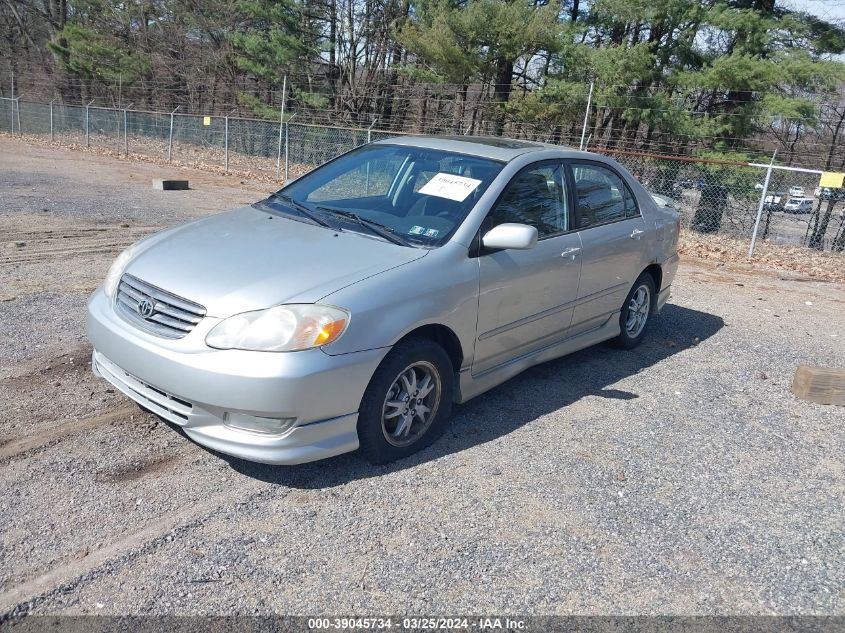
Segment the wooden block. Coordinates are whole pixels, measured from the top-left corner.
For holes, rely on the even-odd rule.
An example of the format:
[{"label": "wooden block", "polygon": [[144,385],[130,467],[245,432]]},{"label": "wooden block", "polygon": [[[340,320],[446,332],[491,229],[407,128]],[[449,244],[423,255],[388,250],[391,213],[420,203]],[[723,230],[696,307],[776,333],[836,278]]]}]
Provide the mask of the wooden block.
[{"label": "wooden block", "polygon": [[189,190],[189,180],[156,179],[153,179],[153,188],[161,190]]},{"label": "wooden block", "polygon": [[803,366],[799,366],[796,371],[791,389],[793,394],[801,399],[820,404],[829,404],[845,406],[845,369],[833,369]]}]

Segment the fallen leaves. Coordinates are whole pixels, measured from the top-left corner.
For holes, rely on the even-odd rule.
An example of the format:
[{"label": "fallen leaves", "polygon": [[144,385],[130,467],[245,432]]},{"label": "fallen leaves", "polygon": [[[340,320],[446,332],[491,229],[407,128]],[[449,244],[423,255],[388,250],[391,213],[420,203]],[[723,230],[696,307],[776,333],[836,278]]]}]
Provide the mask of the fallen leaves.
[{"label": "fallen leaves", "polygon": [[682,230],[678,250],[681,255],[719,262],[723,264],[727,262],[743,263],[758,267],[797,272],[809,277],[808,281],[822,281],[845,282],[845,255],[818,251],[807,248],[779,245],[758,241],[753,258],[747,258],[749,241],[723,235],[705,235],[688,230]]}]

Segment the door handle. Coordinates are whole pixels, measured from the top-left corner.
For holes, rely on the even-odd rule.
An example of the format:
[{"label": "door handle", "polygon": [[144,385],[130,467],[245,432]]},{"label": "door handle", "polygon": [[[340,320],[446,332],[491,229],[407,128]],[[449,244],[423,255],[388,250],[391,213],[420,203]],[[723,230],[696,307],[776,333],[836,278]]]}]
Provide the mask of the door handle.
[{"label": "door handle", "polygon": [[642,230],[638,229],[634,229],[630,235],[631,240],[632,239],[640,239],[640,236],[645,232]]},{"label": "door handle", "polygon": [[561,253],[561,257],[568,258],[574,260],[580,252],[582,248],[576,247],[571,247],[566,249]]}]

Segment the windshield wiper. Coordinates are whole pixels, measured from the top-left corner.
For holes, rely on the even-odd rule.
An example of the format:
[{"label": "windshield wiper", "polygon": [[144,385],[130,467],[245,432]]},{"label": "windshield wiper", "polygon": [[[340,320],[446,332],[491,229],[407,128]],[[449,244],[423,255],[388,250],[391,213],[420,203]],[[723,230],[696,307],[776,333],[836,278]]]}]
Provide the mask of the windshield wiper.
[{"label": "windshield wiper", "polygon": [[340,230],[312,211],[312,210],[302,203],[296,200],[290,195],[277,192],[270,197],[281,199],[291,207],[320,226],[337,230]]},{"label": "windshield wiper", "polygon": [[347,210],[323,206],[317,206],[316,208],[331,214],[336,215],[350,219],[363,226],[369,229],[374,233],[395,244],[406,246],[411,246],[411,243],[395,232],[391,227],[362,217],[356,213]]}]

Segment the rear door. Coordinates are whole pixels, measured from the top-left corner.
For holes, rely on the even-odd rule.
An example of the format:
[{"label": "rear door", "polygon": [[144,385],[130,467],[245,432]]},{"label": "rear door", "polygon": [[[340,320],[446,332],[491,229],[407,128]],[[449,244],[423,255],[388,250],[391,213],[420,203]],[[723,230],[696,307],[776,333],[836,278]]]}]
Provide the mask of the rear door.
[{"label": "rear door", "polygon": [[607,164],[591,161],[568,161],[568,177],[575,195],[575,215],[582,248],[581,277],[569,335],[574,336],[600,327],[621,307],[633,283],[646,265],[644,244],[646,227],[634,196],[620,175]]},{"label": "rear door", "polygon": [[539,241],[533,249],[482,252],[479,257],[480,283],[477,337],[472,373],[477,374],[563,338],[570,324],[574,302],[577,294],[581,262],[581,243],[577,231],[571,230],[570,198],[566,193],[562,166],[559,161],[545,161],[530,165],[515,175],[483,224],[481,234],[500,224],[510,222],[532,225],[538,229]]}]

